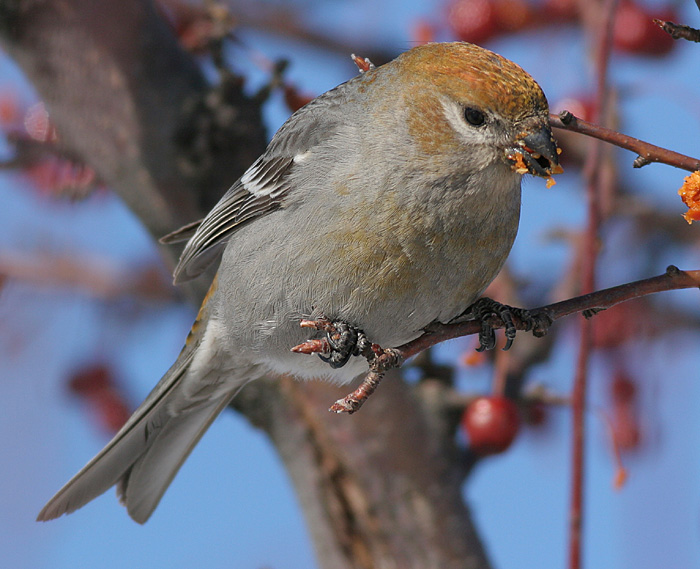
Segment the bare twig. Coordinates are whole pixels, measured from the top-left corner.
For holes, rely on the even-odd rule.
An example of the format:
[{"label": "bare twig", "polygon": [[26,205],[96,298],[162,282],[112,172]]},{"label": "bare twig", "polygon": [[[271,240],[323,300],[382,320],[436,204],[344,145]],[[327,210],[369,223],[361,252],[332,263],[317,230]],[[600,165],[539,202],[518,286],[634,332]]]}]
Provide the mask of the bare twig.
[{"label": "bare twig", "polygon": [[614,130],[582,120],[568,111],[564,111],[558,115],[550,114],[550,123],[553,127],[586,135],[607,142],[639,154],[633,165],[638,168],[653,162],[662,163],[692,172],[700,169],[700,159],[694,158],[666,149],[618,132]]},{"label": "bare twig", "polygon": [[671,36],[674,40],[681,39],[696,42],[700,42],[700,30],[691,27],[686,25],[676,24],[673,22],[654,19],[654,23]]},{"label": "bare twig", "polygon": [[[624,284],[530,310],[533,314],[544,313],[553,321],[575,313],[587,311],[587,316],[611,307],[618,303],[658,292],[691,288],[700,288],[700,270],[682,271],[674,266],[669,266],[665,274],[654,277]],[[407,359],[432,346],[450,339],[476,334],[482,329],[480,322],[472,320],[453,324],[434,323],[422,336],[397,348],[384,350],[375,348],[376,360],[370,373],[383,373],[392,368],[398,367]],[[513,315],[513,323],[518,330],[526,330],[529,325]],[[494,328],[501,328],[505,325],[495,317],[489,321]],[[367,387],[361,387],[358,391],[367,392]],[[376,381],[372,378],[367,381],[371,383]],[[347,397],[353,398],[356,392]],[[345,409],[333,409],[340,412]],[[362,402],[368,397],[368,392]]]},{"label": "bare twig", "polygon": [[362,405],[376,389],[383,378],[387,370],[399,366],[403,363],[402,356],[395,350],[388,349],[375,352],[374,357],[369,359],[370,371],[363,380],[358,388],[348,395],[336,401],[328,410],[338,413],[347,413],[351,414],[357,411]]},{"label": "bare twig", "polygon": [[[700,287],[700,270],[682,271],[671,265],[664,274],[598,291],[530,310],[533,313],[545,312],[553,322],[566,316],[587,310],[604,310],[624,301],[658,292]],[[429,347],[446,340],[478,333],[481,327],[480,322],[468,321],[463,323],[453,324],[435,324],[422,336],[396,349],[404,359],[412,356]],[[525,331],[527,324],[514,317],[514,323],[517,329]],[[503,327],[502,323],[494,323],[494,328]]]}]

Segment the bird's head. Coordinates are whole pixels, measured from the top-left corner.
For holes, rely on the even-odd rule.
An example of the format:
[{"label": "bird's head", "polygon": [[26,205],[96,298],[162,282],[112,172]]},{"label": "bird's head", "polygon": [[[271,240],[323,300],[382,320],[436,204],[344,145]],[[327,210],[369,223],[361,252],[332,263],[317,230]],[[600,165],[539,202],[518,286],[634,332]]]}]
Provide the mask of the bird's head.
[{"label": "bird's head", "polygon": [[549,125],[549,110],[546,98],[537,82],[518,65],[492,52],[472,44],[456,42],[426,44],[403,54],[398,60],[402,74],[409,83],[409,90],[415,99],[412,113],[408,121],[412,136],[428,152],[452,154],[457,150],[468,156],[474,167],[485,167],[497,162],[509,165],[515,172],[548,178],[553,174],[561,172],[558,159],[559,150]]}]

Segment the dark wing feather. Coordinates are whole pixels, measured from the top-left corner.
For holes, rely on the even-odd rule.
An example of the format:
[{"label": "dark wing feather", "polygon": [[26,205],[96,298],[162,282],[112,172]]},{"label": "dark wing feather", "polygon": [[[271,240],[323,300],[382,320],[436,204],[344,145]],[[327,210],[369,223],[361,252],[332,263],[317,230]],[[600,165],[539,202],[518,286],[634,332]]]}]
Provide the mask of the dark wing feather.
[{"label": "dark wing feather", "polygon": [[181,283],[196,277],[218,258],[232,233],[246,223],[282,207],[291,189],[289,178],[297,160],[316,146],[337,133],[340,125],[347,122],[344,112],[345,92],[342,85],[314,100],[299,110],[280,128],[271,141],[266,151],[227,192],[220,201],[202,221],[193,223],[163,238],[167,243],[182,240],[194,232],[184,250],[174,272],[174,283]]},{"label": "dark wing feather", "polygon": [[195,233],[198,228],[204,219],[200,219],[190,223],[160,238],[159,243],[167,245],[189,240]]},{"label": "dark wing feather", "polygon": [[174,273],[174,283],[181,283],[196,277],[200,274],[219,256],[231,234],[245,223],[279,208],[290,189],[287,179],[294,162],[293,157],[280,157],[268,158],[265,154],[255,162],[242,178],[237,181],[208,215],[201,222],[184,249]]}]

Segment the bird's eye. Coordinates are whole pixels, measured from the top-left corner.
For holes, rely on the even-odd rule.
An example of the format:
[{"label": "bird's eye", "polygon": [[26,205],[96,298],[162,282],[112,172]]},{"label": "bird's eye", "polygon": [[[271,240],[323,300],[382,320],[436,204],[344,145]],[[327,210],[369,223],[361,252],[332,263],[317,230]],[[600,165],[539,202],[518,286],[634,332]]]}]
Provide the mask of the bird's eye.
[{"label": "bird's eye", "polygon": [[475,108],[467,107],[464,111],[464,115],[465,119],[470,125],[475,126],[482,126],[485,122],[485,116],[483,112]]}]

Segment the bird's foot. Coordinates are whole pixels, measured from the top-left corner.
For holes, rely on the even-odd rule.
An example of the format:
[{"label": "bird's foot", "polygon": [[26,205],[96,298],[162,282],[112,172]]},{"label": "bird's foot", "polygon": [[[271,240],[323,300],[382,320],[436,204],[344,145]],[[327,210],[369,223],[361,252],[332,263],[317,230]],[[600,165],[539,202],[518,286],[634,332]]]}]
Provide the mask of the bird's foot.
[{"label": "bird's foot", "polygon": [[[495,329],[503,327],[505,332],[506,342],[503,350],[507,350],[511,347],[518,328],[531,331],[535,337],[545,336],[553,320],[544,312],[533,313],[526,309],[518,308],[502,304],[484,296],[473,303],[458,319],[476,320],[482,324],[479,333],[479,352],[493,349],[496,344]],[[519,321],[517,327],[514,319]]]},{"label": "bird's foot", "polygon": [[324,317],[320,317],[314,320],[301,320],[300,327],[311,328],[325,332],[326,336],[322,339],[309,340],[292,348],[292,351],[302,353],[318,353],[319,357],[335,369],[343,367],[353,355],[367,357],[372,354],[372,344],[367,338],[363,331],[343,321],[333,321]]},{"label": "bird's foot", "polygon": [[333,368],[339,368],[346,364],[352,355],[365,357],[369,366],[369,371],[358,388],[351,393],[335,402],[329,410],[338,413],[346,413],[351,414],[357,411],[377,388],[387,370],[401,365],[403,357],[399,351],[390,348],[386,349],[369,341],[363,331],[345,322],[339,321],[332,321],[324,317],[320,317],[314,320],[304,320],[300,321],[300,326],[327,332],[325,338],[309,340],[292,348],[293,352],[310,354],[316,353]]}]

